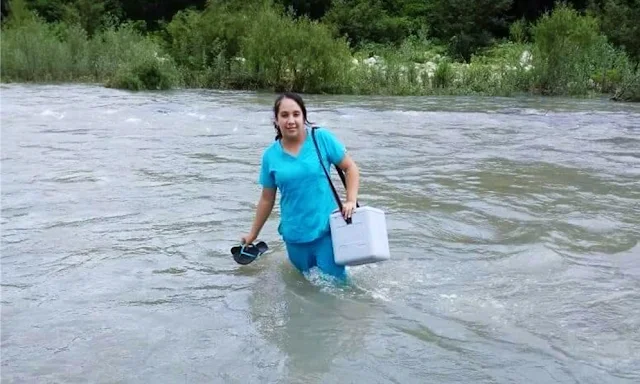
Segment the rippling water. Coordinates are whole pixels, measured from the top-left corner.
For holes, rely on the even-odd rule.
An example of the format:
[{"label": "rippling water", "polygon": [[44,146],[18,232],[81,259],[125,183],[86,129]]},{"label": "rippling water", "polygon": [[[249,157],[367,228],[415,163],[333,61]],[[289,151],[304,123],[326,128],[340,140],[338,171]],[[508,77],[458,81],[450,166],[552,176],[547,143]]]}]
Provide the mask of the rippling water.
[{"label": "rippling water", "polygon": [[2,86],[1,146],[2,238],[2,383],[58,382],[208,382],[541,383],[638,383],[640,372],[640,106],[597,100],[467,98],[307,97],[311,121],[330,127],[346,144],[362,170],[361,203],[386,210],[393,260],[351,269],[352,286],[336,288],[314,274],[305,278],[291,268],[277,233],[278,207],[260,235],[274,250],[258,262],[241,268],[229,257],[229,249],[250,228],[259,192],[257,177],[261,152],[275,136],[270,123],[273,96],[239,92],[186,91],[155,93],[131,93],[88,86]]}]

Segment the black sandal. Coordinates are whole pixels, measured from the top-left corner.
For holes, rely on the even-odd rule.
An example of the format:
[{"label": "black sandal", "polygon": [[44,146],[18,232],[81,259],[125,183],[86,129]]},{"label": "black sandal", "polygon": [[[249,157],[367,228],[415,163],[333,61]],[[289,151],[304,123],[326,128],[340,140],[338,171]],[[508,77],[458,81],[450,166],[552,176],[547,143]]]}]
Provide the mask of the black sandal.
[{"label": "black sandal", "polygon": [[239,246],[235,246],[231,248],[231,253],[234,259],[238,264],[245,265],[250,264],[258,258],[268,250],[268,247],[266,243],[261,241],[256,244],[243,245]]}]

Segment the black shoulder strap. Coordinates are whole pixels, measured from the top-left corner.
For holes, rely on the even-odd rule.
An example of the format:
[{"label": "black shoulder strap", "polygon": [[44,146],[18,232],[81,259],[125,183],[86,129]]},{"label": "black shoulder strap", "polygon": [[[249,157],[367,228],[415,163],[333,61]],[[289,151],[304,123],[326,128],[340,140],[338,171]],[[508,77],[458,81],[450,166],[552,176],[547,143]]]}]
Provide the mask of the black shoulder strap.
[{"label": "black shoulder strap", "polygon": [[[316,150],[321,166],[326,176],[332,190],[335,199],[341,212],[343,208],[343,205],[339,196],[323,163],[321,153],[318,146],[315,136],[315,131],[317,127],[312,127],[312,137]],[[346,190],[346,178],[343,171],[338,166],[334,164],[334,166],[336,169]],[[359,207],[359,204],[356,200],[356,207]],[[348,219],[347,222],[350,223],[352,219]]]}]

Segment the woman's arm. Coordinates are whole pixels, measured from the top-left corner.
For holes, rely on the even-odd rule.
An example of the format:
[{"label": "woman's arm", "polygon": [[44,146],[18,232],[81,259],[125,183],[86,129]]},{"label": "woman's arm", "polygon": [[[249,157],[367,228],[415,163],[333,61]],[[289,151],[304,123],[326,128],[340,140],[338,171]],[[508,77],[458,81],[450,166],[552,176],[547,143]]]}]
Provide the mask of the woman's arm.
[{"label": "woman's arm", "polygon": [[357,165],[349,155],[350,154],[345,154],[344,158],[338,165],[345,173],[346,177],[347,201],[348,202],[356,203],[359,189],[359,170]]},{"label": "woman's arm", "polygon": [[252,243],[259,235],[266,221],[270,215],[274,206],[277,188],[263,188],[256,210],[256,214],[250,233],[242,239],[244,239],[246,243]]}]

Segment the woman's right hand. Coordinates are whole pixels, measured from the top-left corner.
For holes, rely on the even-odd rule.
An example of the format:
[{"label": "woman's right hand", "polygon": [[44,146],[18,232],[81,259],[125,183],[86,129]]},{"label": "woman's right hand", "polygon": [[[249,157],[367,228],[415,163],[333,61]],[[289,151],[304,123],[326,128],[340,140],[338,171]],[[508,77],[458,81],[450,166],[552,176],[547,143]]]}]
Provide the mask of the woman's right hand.
[{"label": "woman's right hand", "polygon": [[246,235],[241,238],[241,242],[244,246],[245,244],[247,245],[251,244],[256,240],[257,236],[256,234],[250,232],[250,233]]}]

